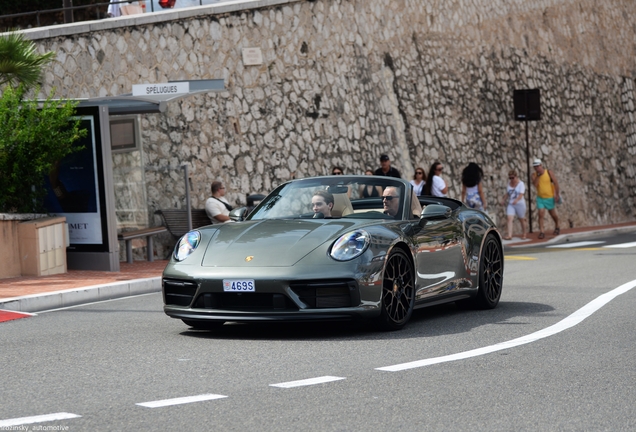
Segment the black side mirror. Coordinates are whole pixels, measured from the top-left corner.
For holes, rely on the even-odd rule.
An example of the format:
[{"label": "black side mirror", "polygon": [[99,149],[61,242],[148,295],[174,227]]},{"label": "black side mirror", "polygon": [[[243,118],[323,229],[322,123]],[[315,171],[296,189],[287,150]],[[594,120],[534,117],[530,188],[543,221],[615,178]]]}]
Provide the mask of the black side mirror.
[{"label": "black side mirror", "polygon": [[429,221],[434,220],[440,220],[450,218],[452,212],[451,208],[443,205],[433,204],[428,204],[423,210],[420,217],[419,223],[420,227],[424,227]]}]

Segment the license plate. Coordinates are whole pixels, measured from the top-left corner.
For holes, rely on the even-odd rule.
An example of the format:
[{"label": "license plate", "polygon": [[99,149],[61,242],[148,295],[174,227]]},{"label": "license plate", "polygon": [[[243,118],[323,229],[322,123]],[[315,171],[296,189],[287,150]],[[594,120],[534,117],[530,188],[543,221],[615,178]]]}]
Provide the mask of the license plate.
[{"label": "license plate", "polygon": [[254,280],[248,279],[245,280],[241,279],[235,279],[231,280],[223,280],[223,288],[224,292],[255,292],[255,284]]}]

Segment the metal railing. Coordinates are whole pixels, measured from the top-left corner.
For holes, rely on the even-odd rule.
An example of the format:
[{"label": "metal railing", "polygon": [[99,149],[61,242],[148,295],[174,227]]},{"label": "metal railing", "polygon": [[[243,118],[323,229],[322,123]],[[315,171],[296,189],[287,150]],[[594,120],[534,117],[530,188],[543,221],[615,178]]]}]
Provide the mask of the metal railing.
[{"label": "metal railing", "polygon": [[[97,20],[108,17],[106,10],[109,4],[127,4],[131,2],[128,0],[119,0],[119,1],[96,3],[88,5],[74,6],[65,7],[52,9],[42,10],[5,15],[0,15],[0,25],[5,21],[10,19],[35,16],[37,25],[34,27],[41,27],[40,17],[44,14],[64,13],[66,18],[66,12],[71,11],[71,22],[75,22],[73,18],[72,12],[76,10],[95,9],[97,10],[96,17]],[[150,12],[154,12],[154,4],[152,0],[146,0],[146,3],[150,3]],[[200,6],[203,6],[203,0],[198,0]],[[94,20],[92,19],[85,19],[77,22]],[[28,26],[19,26],[18,29],[23,28],[28,28]],[[99,10],[102,8],[103,12]]]}]

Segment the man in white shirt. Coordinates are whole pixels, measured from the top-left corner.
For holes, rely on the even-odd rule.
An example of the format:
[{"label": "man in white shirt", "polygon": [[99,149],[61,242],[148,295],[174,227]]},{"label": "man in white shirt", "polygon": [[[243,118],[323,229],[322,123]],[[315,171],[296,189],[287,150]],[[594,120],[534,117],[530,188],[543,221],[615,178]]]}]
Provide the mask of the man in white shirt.
[{"label": "man in white shirt", "polygon": [[229,213],[232,208],[226,198],[224,197],[226,193],[226,189],[222,183],[218,181],[213,181],[211,187],[212,197],[208,198],[205,205],[206,212],[208,216],[213,224],[231,222],[229,215]]}]

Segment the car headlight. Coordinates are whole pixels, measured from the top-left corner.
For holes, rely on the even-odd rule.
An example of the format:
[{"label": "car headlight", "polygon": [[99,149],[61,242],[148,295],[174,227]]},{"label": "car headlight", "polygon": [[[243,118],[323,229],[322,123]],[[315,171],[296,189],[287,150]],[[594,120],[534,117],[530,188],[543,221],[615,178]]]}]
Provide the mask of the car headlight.
[{"label": "car headlight", "polygon": [[364,253],[370,242],[370,236],[365,230],[356,230],[342,235],[333,245],[330,251],[330,256],[337,261],[346,261],[354,259]]},{"label": "car headlight", "polygon": [[178,261],[182,261],[188,257],[197,248],[200,243],[201,239],[201,235],[199,231],[190,231],[182,236],[175,248],[173,255],[174,259]]}]

